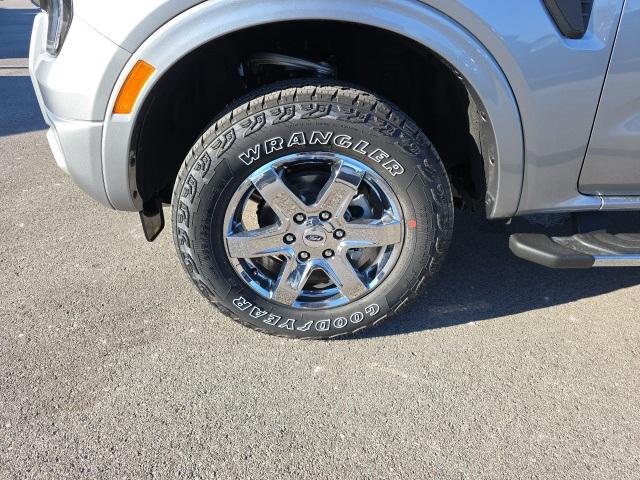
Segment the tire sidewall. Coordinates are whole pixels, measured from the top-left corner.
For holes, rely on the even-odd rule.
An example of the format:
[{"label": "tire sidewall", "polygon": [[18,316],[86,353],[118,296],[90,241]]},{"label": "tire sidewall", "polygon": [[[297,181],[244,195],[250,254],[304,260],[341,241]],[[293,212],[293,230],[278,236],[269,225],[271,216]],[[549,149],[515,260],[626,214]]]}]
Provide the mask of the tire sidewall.
[{"label": "tire sidewall", "polygon": [[[386,120],[329,102],[293,102],[235,118],[224,131],[210,131],[204,137],[202,150],[187,162],[184,174],[177,184],[174,206],[174,229],[176,244],[186,270],[204,295],[215,303],[219,303],[237,319],[253,328],[274,334],[311,338],[324,338],[354,332],[378,322],[400,306],[399,302],[430,268],[439,252],[438,237],[440,219],[449,214],[450,202],[445,188],[437,188],[442,182],[430,183],[424,167],[440,161],[428,142],[417,141]],[[387,278],[368,294],[344,306],[315,310],[295,309],[265,299],[249,288],[240,278],[227,257],[224,240],[224,218],[229,203],[239,187],[256,169],[280,157],[300,152],[331,152],[348,156],[372,168],[388,183],[399,201],[405,223],[405,236],[401,254]],[[265,144],[275,139],[282,139],[282,148],[269,150]],[[321,118],[304,118],[305,114],[313,110],[326,112]],[[312,143],[312,138],[330,141]],[[295,115],[282,120],[293,111]]]}]

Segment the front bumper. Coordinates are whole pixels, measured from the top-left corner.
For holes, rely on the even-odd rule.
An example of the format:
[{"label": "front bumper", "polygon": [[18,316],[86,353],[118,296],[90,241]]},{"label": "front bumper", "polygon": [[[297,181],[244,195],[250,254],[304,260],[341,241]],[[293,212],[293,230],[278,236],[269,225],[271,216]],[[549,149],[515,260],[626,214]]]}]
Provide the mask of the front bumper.
[{"label": "front bumper", "polygon": [[102,134],[107,105],[115,83],[130,54],[104,37],[76,16],[73,21],[64,46],[57,58],[46,53],[46,40],[47,18],[45,13],[41,12],[34,21],[30,47],[29,70],[40,108],[49,129],[47,137],[56,162],[89,195],[104,205],[112,207],[106,193],[102,163]]}]

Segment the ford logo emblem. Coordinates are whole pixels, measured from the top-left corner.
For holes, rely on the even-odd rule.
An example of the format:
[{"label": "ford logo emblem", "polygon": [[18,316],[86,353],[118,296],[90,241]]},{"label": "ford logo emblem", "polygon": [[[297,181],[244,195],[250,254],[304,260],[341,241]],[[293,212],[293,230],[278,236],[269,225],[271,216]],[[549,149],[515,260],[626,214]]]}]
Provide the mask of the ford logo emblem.
[{"label": "ford logo emblem", "polygon": [[324,237],[320,235],[316,234],[309,234],[305,236],[306,239],[312,242],[320,242],[324,240]]}]

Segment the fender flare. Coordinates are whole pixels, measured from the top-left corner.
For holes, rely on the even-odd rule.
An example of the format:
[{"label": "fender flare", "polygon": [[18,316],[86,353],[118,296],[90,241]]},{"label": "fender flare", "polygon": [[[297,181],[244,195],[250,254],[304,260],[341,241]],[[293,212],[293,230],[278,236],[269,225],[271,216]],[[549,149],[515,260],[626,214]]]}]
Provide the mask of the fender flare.
[{"label": "fender flare", "polygon": [[[505,75],[489,51],[461,25],[428,5],[410,0],[379,0],[373,9],[369,0],[326,0],[319,2],[312,0],[297,0],[294,7],[289,0],[272,0],[265,2],[258,0],[221,0],[200,4],[182,13],[165,24],[154,33],[134,52],[118,78],[107,107],[103,131],[102,158],[106,193],[115,209],[137,211],[142,209],[141,201],[135,190],[135,169],[129,163],[129,151],[139,110],[159,79],[181,58],[204,44],[230,33],[262,24],[301,20],[329,20],[363,24],[390,31],[408,38],[424,46],[446,61],[467,86],[469,92],[480,110],[481,123],[480,134],[487,182],[486,215],[491,218],[509,217],[515,214],[521,194],[524,171],[524,144],[521,118],[515,97]],[[153,65],[156,70],[142,89],[133,112],[127,115],[111,114],[118,93],[132,67],[141,59]]]}]

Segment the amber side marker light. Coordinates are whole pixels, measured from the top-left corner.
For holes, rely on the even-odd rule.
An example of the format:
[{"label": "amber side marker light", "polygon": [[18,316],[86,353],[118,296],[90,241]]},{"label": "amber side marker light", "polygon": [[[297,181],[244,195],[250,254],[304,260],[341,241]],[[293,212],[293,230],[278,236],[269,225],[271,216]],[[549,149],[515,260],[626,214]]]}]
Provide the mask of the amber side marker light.
[{"label": "amber side marker light", "polygon": [[140,92],[149,78],[154,73],[155,68],[151,65],[140,59],[134,66],[125,81],[117,97],[113,111],[114,114],[130,114]]}]

